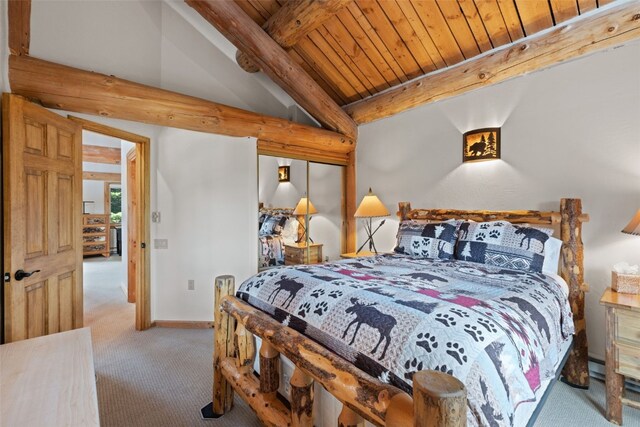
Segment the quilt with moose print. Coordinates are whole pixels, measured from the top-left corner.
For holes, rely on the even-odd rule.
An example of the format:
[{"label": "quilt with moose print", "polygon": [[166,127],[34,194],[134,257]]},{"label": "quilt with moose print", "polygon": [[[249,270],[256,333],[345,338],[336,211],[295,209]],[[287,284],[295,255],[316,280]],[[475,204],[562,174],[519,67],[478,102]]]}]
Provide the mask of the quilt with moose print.
[{"label": "quilt with moose print", "polygon": [[465,383],[468,391],[468,419],[470,425],[495,426],[513,426],[516,407],[525,402],[535,402],[536,394],[544,381],[554,376],[564,342],[575,332],[565,287],[551,276],[456,260],[418,259],[396,253],[311,266],[298,266],[265,271],[244,282],[236,293],[239,298],[322,344],[369,374],[410,393],[413,373],[423,369],[434,369],[452,374]]}]

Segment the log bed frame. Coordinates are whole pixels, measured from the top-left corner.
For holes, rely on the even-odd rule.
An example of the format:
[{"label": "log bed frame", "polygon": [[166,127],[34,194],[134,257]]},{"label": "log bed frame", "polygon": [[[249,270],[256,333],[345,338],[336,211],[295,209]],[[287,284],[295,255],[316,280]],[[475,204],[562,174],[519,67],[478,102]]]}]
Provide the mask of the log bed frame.
[{"label": "log bed frame", "polygon": [[[266,314],[235,297],[235,277],[226,275],[215,278],[213,386],[212,416],[219,417],[232,409],[234,391],[253,409],[264,426],[313,427],[314,380],[318,382],[344,406],[336,423],[345,427],[361,426],[364,419],[378,426],[400,427],[419,426],[457,427],[465,426],[467,411],[465,386],[457,378],[441,372],[425,370],[416,373],[413,378],[413,397],[406,393],[367,374],[321,345],[294,330],[279,323]],[[589,386],[586,328],[584,313],[584,294],[589,286],[584,284],[583,247],[581,235],[582,223],[589,220],[588,214],[582,214],[581,199],[561,199],[560,212],[515,211],[412,210],[409,203],[400,202],[398,215],[401,219],[444,220],[455,218],[479,221],[506,220],[517,224],[556,225],[560,222],[560,234],[563,244],[559,272],[569,286],[569,299],[576,329],[573,344],[562,372],[565,381],[575,386],[585,388]],[[278,397],[280,353],[296,366],[290,381],[291,393],[289,406]],[[253,369],[256,352],[255,335],[262,339],[259,355],[260,376],[256,376]]]}]

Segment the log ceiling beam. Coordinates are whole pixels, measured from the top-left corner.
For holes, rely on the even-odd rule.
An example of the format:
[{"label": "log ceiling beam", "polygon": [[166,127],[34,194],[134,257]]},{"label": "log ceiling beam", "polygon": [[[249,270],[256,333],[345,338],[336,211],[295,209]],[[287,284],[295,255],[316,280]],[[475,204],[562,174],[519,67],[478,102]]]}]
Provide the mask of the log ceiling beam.
[{"label": "log ceiling beam", "polygon": [[7,5],[8,23],[8,42],[10,53],[16,55],[28,55],[30,43],[30,26],[31,4],[31,0],[9,0]]},{"label": "log ceiling beam", "polygon": [[117,165],[121,164],[121,152],[120,148],[108,147],[85,144],[83,144],[82,149],[83,161],[87,162],[109,164]]},{"label": "log ceiling beam", "polygon": [[121,183],[121,174],[119,173],[95,172],[91,171],[83,171],[83,180],[92,180],[112,182],[117,183]]},{"label": "log ceiling beam", "polygon": [[[289,0],[266,21],[262,27],[267,34],[284,49],[288,50],[297,44],[299,40],[320,26],[327,20],[334,16],[337,12],[353,0]],[[260,70],[247,54],[239,50],[236,56],[237,62],[245,71],[253,73]]]},{"label": "log ceiling beam", "polygon": [[609,7],[604,7],[595,12],[560,25],[550,30],[505,47],[492,50],[476,58],[444,70],[423,76],[344,107],[346,112],[359,124],[375,121],[421,105],[455,96],[475,89],[494,84],[597,51],[624,43],[640,37],[640,1],[633,0]]},{"label": "log ceiling beam", "polygon": [[282,88],[303,108],[326,128],[340,133],[353,140],[357,139],[357,125],[313,79],[257,24],[232,0],[185,0],[187,4],[196,10],[200,15],[217,29],[232,43],[240,50],[244,52],[277,84]]},{"label": "log ceiling beam", "polygon": [[283,119],[264,115],[169,91],[136,83],[115,77],[66,66],[27,56],[11,55],[9,59],[9,82],[13,93],[37,100],[45,107],[164,126],[239,137],[256,137],[265,142],[286,143],[303,150],[307,148],[328,153],[345,153],[355,150],[355,141],[335,132],[296,123]]}]

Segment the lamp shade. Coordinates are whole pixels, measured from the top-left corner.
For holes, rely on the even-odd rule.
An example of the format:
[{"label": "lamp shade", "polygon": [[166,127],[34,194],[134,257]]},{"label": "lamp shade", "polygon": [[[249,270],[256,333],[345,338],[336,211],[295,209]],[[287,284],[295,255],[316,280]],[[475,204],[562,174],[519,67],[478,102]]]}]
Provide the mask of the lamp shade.
[{"label": "lamp shade", "polygon": [[370,188],[368,193],[362,200],[359,206],[354,215],[355,218],[380,217],[389,216],[389,212],[379,198],[374,194]]},{"label": "lamp shade", "polygon": [[621,231],[624,233],[636,235],[640,235],[640,210],[638,210],[627,226]]},{"label": "lamp shade", "polygon": [[[303,196],[298,203],[293,212],[294,215],[305,215],[309,214],[310,215],[314,214],[318,212],[314,206],[308,199],[308,198]],[[307,210],[307,206],[308,208],[308,213]]]}]

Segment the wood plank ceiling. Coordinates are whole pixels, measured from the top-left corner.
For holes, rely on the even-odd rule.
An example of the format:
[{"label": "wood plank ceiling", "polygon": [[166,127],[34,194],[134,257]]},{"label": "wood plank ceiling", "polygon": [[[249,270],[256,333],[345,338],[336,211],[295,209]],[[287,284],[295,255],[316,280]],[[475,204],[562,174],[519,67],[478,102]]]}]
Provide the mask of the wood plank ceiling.
[{"label": "wood plank ceiling", "polygon": [[[419,76],[456,64],[490,50],[519,40],[611,2],[613,0],[354,0],[319,27],[302,38],[288,54],[342,107]],[[284,4],[286,0],[234,0],[257,24],[262,25]]]}]

